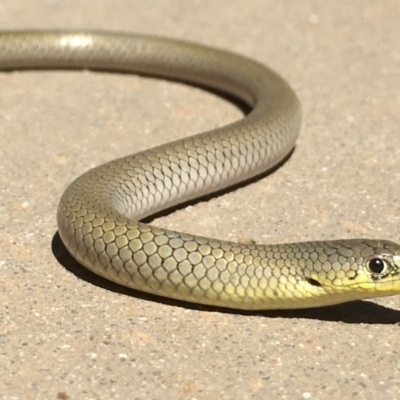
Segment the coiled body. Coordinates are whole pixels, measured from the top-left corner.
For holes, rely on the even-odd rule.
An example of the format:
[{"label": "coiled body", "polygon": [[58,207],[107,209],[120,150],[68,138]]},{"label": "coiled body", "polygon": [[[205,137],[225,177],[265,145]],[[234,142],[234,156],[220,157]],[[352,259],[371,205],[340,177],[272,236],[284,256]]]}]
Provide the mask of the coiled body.
[{"label": "coiled body", "polygon": [[[399,245],[385,241],[356,240],[325,242],[313,242],[273,245],[244,245],[170,231],[137,222],[142,218],[168,207],[224,188],[266,171],[282,160],[294,146],[300,127],[300,105],[295,93],[281,77],[265,66],[235,54],[183,42],[145,36],[89,32],[5,32],[0,34],[0,68],[4,70],[36,68],[71,68],[141,73],[193,83],[228,93],[247,103],[252,111],[243,119],[230,125],[107,163],[85,173],[69,186],[60,200],[57,216],[60,235],[69,252],[83,265],[99,275],[128,287],[159,295],[192,302],[244,309],[299,308],[321,306],[362,298],[396,294],[400,292],[399,273]],[[382,272],[371,265],[378,259],[383,263]]]}]

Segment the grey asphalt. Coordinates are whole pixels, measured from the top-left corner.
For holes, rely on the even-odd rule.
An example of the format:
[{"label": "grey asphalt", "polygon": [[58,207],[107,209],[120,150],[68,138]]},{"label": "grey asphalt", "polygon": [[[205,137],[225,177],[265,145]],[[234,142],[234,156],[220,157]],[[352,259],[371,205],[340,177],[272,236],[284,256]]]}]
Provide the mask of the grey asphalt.
[{"label": "grey asphalt", "polygon": [[[58,238],[55,214],[59,197],[69,182],[91,167],[120,156],[234,121],[243,115],[235,105],[215,95],[185,85],[132,76],[63,71],[47,72],[0,73],[0,400],[74,399],[393,399],[400,398],[400,296],[352,303],[316,310],[246,314],[194,307],[147,297],[111,286],[85,273],[67,255]],[[287,78],[302,100],[304,120],[301,135],[292,157],[272,175],[239,189],[155,219],[153,224],[178,230],[232,240],[271,242],[360,237],[400,240],[400,4],[398,0],[365,0],[285,1],[249,0],[209,1],[185,0],[111,1],[3,0],[0,5],[0,28],[82,28],[148,33],[190,40],[235,51],[266,63]]]}]

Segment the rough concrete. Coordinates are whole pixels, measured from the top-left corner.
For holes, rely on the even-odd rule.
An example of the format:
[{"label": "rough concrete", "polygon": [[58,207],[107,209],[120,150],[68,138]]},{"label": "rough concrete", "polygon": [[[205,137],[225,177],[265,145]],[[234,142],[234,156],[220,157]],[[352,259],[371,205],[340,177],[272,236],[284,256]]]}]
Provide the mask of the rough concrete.
[{"label": "rough concrete", "polygon": [[[57,236],[55,213],[59,197],[68,183],[90,167],[119,156],[233,121],[243,115],[235,106],[211,94],[182,85],[135,77],[82,72],[0,73],[0,318],[0,399],[60,399],[345,399],[400,399],[400,297],[352,303],[319,310],[252,314],[229,313],[160,301],[113,287],[86,274],[67,256]],[[317,1],[218,0],[212,1],[183,0],[111,1],[3,0],[0,6],[0,28],[90,28],[159,34],[210,44],[245,54],[269,65],[286,77],[300,96],[304,111],[303,131],[292,158],[270,177],[224,195],[180,210],[153,222],[162,226],[220,238],[272,242],[353,237],[400,239],[400,134],[400,52],[399,37],[400,3],[396,0],[334,0]]]}]

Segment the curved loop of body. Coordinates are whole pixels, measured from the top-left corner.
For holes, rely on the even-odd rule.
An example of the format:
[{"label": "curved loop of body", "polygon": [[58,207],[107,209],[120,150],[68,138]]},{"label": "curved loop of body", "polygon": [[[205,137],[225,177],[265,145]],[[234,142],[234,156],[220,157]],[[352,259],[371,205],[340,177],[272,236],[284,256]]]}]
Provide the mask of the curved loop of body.
[{"label": "curved loop of body", "polygon": [[60,235],[69,252],[83,265],[97,274],[122,285],[154,294],[186,301],[239,309],[274,309],[316,307],[364,298],[398,294],[400,290],[400,246],[389,241],[359,239],[270,245],[240,244],[175,232],[140,223],[140,219],[168,207],[222,189],[266,171],[281,161],[293,148],[300,129],[300,105],[297,97],[285,80],[269,68],[239,55],[185,42],[138,35],[94,32],[0,32],[0,70],[69,68],[143,73],[200,85],[228,93],[247,103],[251,109],[248,115],[233,124],[106,163],[83,174],[68,187],[60,200],[57,217]]}]

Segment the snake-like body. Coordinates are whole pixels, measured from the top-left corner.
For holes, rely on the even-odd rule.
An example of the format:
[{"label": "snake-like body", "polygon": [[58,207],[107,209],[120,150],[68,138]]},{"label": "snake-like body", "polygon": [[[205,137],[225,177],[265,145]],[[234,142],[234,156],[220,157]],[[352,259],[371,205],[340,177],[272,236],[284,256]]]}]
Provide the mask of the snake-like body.
[{"label": "snake-like body", "polygon": [[57,215],[60,237],[74,258],[94,273],[125,286],[150,293],[191,302],[241,309],[275,309],[316,307],[358,299],[400,294],[400,246],[390,241],[361,239],[266,245],[234,243],[171,231],[138,222],[144,217],[171,206],[227,187],[262,173],[282,161],[294,146],[300,127],[300,105],[297,97],[286,81],[266,66],[236,54],[185,42],[138,35],[94,32],[24,32],[0,32],[0,70],[33,69],[88,69],[139,73],[196,84],[229,94],[245,102],[251,109],[248,115],[233,124],[106,163],[83,174],[67,188],[60,201]]}]

